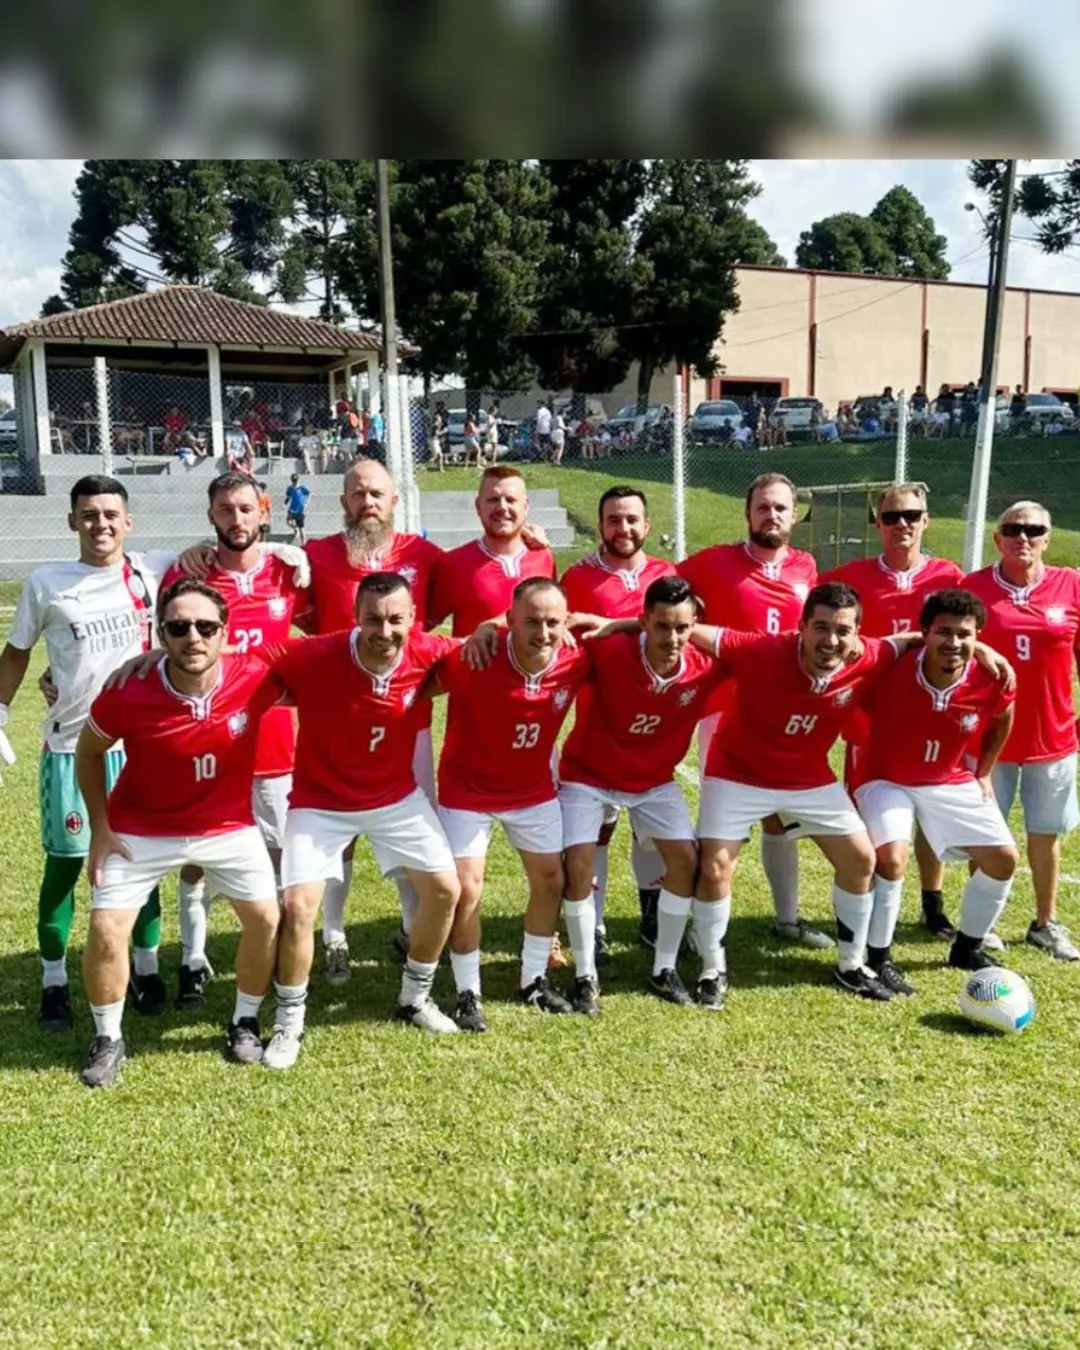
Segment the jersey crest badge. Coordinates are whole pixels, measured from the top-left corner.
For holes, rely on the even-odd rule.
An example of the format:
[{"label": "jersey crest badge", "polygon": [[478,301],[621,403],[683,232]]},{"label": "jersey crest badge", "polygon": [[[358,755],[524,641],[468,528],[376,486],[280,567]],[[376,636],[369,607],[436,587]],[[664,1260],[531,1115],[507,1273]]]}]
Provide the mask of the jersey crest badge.
[{"label": "jersey crest badge", "polygon": [[1064,606],[1048,606],[1046,610],[1046,616],[1049,623],[1057,625],[1064,624],[1067,620],[1067,615]]},{"label": "jersey crest badge", "polygon": [[795,596],[801,601],[805,601],[809,593],[809,586],[804,581],[799,581],[792,584],[792,590]]},{"label": "jersey crest badge", "polygon": [[81,814],[75,810],[65,815],[64,826],[66,832],[71,835],[76,836],[82,831],[84,822]]},{"label": "jersey crest badge", "polygon": [[285,598],[280,596],[274,596],[269,599],[268,605],[270,616],[276,619],[280,619],[284,617],[286,613],[287,606]]},{"label": "jersey crest badge", "polygon": [[960,721],[960,726],[963,731],[968,732],[972,732],[977,728],[979,721],[978,715],[974,713],[966,713],[961,716]]},{"label": "jersey crest badge", "polygon": [[242,710],[228,717],[227,725],[230,735],[234,738],[238,738],[246,733],[248,726],[248,714],[246,710]]},{"label": "jersey crest badge", "polygon": [[850,688],[846,688],[839,691],[835,696],[833,700],[834,706],[841,707],[846,705],[851,701],[854,691]]},{"label": "jersey crest badge", "polygon": [[404,578],[411,589],[414,586],[417,578],[417,570],[414,566],[406,565],[396,569],[398,574]]},{"label": "jersey crest badge", "polygon": [[690,704],[695,698],[697,693],[697,689],[688,689],[681,693],[678,700],[679,706],[684,707]]},{"label": "jersey crest badge", "polygon": [[555,692],[553,699],[553,705],[556,710],[560,711],[565,708],[569,700],[570,692],[567,688],[561,688]]}]

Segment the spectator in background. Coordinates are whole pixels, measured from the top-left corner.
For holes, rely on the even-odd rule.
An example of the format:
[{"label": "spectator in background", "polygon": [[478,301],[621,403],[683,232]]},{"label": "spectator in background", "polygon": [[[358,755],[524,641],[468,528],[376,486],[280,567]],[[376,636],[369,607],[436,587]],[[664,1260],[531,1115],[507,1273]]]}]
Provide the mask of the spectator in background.
[{"label": "spectator in background", "polygon": [[545,459],[549,457],[552,447],[553,418],[551,408],[542,400],[538,400],[535,421],[535,428],[537,445],[540,459]]},{"label": "spectator in background", "polygon": [[786,412],[782,409],[776,409],[768,422],[772,433],[771,444],[785,447],[789,445],[789,437],[786,422]]},{"label": "spectator in background", "polygon": [[174,405],[161,421],[165,431],[163,447],[164,453],[173,453],[183,446],[191,449],[195,458],[205,457],[206,452],[201,442],[189,429],[187,415]]},{"label": "spectator in background", "polygon": [[433,467],[442,472],[445,465],[445,445],[447,426],[447,412],[444,404],[440,401],[436,406],[432,415],[429,445],[429,467]]},{"label": "spectator in background", "polygon": [[297,440],[297,451],[302,463],[304,472],[310,475],[313,471],[312,465],[314,456],[318,455],[322,447],[312,425],[309,423],[304,426],[303,433]]},{"label": "spectator in background", "polygon": [[837,422],[837,427],[841,436],[856,434],[858,430],[858,425],[854,415],[852,405],[847,403],[838,405]]},{"label": "spectator in background", "polygon": [[376,410],[370,412],[367,417],[365,446],[369,456],[381,460],[385,457],[385,424],[383,416],[380,411]]},{"label": "spectator in background", "polygon": [[962,434],[974,434],[975,427],[978,419],[979,390],[973,381],[969,381],[960,395],[960,422]]},{"label": "spectator in background", "polygon": [[254,470],[254,449],[247,433],[242,429],[230,428],[226,433],[227,469],[231,472],[239,472],[251,477]]},{"label": "spectator in background", "polygon": [[745,404],[743,424],[749,427],[756,436],[763,411],[763,406],[756,391],[751,393]]},{"label": "spectator in background", "polygon": [[484,452],[488,464],[493,465],[498,462],[500,416],[500,406],[498,401],[493,401],[487,412],[486,421],[483,428]]},{"label": "spectator in background", "polygon": [[338,412],[337,423],[340,451],[347,465],[355,459],[360,436],[361,420],[350,400],[341,400],[338,405],[339,409],[344,402],[344,410]]},{"label": "spectator in background", "polygon": [[567,429],[567,425],[562,412],[558,411],[553,416],[551,434],[551,462],[555,465],[561,464],[564,455]]},{"label": "spectator in background", "polygon": [[466,412],[463,436],[464,466],[469,468],[470,456],[475,456],[477,466],[479,469],[481,456],[478,427],[472,412]]},{"label": "spectator in background", "polygon": [[737,429],[734,430],[733,437],[734,444],[741,449],[750,449],[753,445],[753,433],[750,426],[744,420]]},{"label": "spectator in background", "polygon": [[819,413],[816,427],[816,440],[820,443],[830,443],[841,440],[840,432],[836,422],[830,419],[826,410],[823,408],[814,410]]},{"label": "spectator in background", "polygon": [[881,430],[888,431],[895,429],[896,419],[896,401],[893,394],[892,386],[886,385],[878,402],[878,417]]},{"label": "spectator in background", "polygon": [[299,474],[293,473],[285,493],[286,522],[292,533],[289,543],[298,542],[302,547],[305,543],[305,522],[306,504],[310,494],[310,489],[300,482]]},{"label": "spectator in background", "polygon": [[1017,384],[1010,401],[1010,432],[1014,435],[1020,434],[1025,428],[1027,405],[1026,396],[1021,385]]},{"label": "spectator in background", "polygon": [[271,526],[272,502],[265,482],[257,482],[259,504],[261,515],[259,530],[261,536],[264,541],[270,537]]},{"label": "spectator in background", "polygon": [[910,422],[919,432],[924,429],[931,416],[929,400],[922,385],[918,384],[910,400]]},{"label": "spectator in background", "polygon": [[941,436],[953,435],[956,410],[956,398],[955,393],[947,383],[942,383],[935,404],[935,412],[939,415],[937,420]]}]

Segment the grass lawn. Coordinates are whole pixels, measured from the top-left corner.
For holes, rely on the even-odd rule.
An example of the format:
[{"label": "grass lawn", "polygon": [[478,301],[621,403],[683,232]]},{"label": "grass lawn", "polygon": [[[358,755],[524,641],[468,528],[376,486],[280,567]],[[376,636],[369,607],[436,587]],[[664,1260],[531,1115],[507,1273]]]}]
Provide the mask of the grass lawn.
[{"label": "grass lawn", "polygon": [[[940,966],[945,949],[916,930],[917,892],[908,885],[897,953],[920,996],[881,1007],[852,1002],[828,988],[829,953],[785,950],[770,937],[768,892],[753,845],[738,875],[729,945],[733,994],[719,1018],[658,1005],[641,992],[647,957],[635,944],[635,899],[624,824],[614,843],[608,924],[617,952],[598,1023],[533,1016],[512,1003],[524,897],[518,865],[499,835],[490,857],[483,972],[491,1035],[437,1040],[388,1023],[400,971],[388,958],[397,898],[359,850],[349,912],[353,981],[334,991],[315,975],[305,1052],[295,1070],[281,1077],[224,1063],[221,1030],[232,1008],[235,920],[220,904],[212,911],[210,957],[218,975],[202,1012],[125,1022],[132,1057],[120,1090],[91,1096],[75,1078],[92,1032],[78,969],[88,901],[83,883],[70,966],[78,1030],[55,1038],[37,1032],[36,892],[40,873],[36,796],[38,653],[8,728],[20,760],[4,772],[0,920],[0,1299],[3,1350],[168,1348],[423,1347],[427,1350],[718,1346],[726,1350],[1036,1350],[1075,1350],[1080,1302],[1080,1147],[1073,1132],[1080,1109],[1080,971],[1056,966],[1021,942],[1033,906],[1029,877],[1021,874],[999,931],[1039,1002],[1034,1027],[1012,1040],[971,1034],[954,1013],[961,977]],[[669,464],[616,461],[599,469],[529,469],[530,484],[559,487],[585,550],[601,487],[624,476],[647,484],[656,534],[671,531],[670,490],[654,477]],[[701,485],[688,490],[690,547],[741,534],[741,478],[722,496]],[[829,876],[812,846],[803,845],[802,895],[807,917],[829,923]],[[166,883],[162,967],[173,990],[179,953],[173,882]],[[423,488],[473,487],[474,472],[424,476]],[[1077,535],[1055,537],[1056,560],[1080,560]],[[1078,922],[1077,884],[1063,886],[1063,919]],[[959,519],[934,523],[939,551],[959,528]],[[1066,875],[1080,876],[1080,843],[1066,844]],[[962,875],[950,868],[947,901],[955,915]],[[450,1000],[449,972],[440,972],[437,995]],[[696,796],[693,757],[684,786]]]}]

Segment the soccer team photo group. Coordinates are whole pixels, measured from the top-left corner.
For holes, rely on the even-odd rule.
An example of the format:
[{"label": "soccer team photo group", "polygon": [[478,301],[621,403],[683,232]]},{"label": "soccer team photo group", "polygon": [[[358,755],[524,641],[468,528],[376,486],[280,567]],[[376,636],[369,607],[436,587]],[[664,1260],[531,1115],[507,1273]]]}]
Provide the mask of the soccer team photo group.
[{"label": "soccer team photo group", "polygon": [[[500,1032],[483,992],[485,868],[494,830],[519,857],[520,930],[516,1001],[537,1014],[603,1018],[605,971],[641,958],[613,946],[606,921],[610,849],[628,849],[640,907],[636,938],[650,953],[637,986],[677,1017],[753,1015],[725,941],[740,900],[740,853],[758,848],[775,909],[771,936],[791,949],[828,950],[836,996],[881,1003],[919,997],[917,978],[892,956],[898,923],[918,923],[956,975],[972,1006],[993,1001],[1010,964],[996,930],[1020,864],[1030,868],[1034,902],[1025,942],[1062,963],[1080,958],[1057,914],[1061,841],[1079,823],[1073,670],[1080,648],[1080,572],[1050,562],[1051,513],[1036,500],[1014,500],[993,528],[997,561],[970,574],[923,549],[931,505],[922,483],[895,483],[874,494],[877,552],[820,575],[813,556],[791,545],[800,507],[794,482],[775,470],[747,481],[742,537],[718,540],[681,561],[652,552],[647,489],[601,481],[595,508],[596,551],[559,571],[543,529],[530,525],[526,468],[489,464],[476,484],[477,538],[449,550],[395,527],[400,494],[383,463],[361,456],[343,473],[341,531],[297,546],[264,542],[265,505],[255,479],[235,468],[208,480],[209,544],[194,540],[185,552],[129,550],[132,510],[122,480],[88,473],[71,487],[69,522],[79,556],[35,569],[23,585],[0,661],[0,729],[15,701],[40,701],[40,1004],[26,1010],[27,1035],[92,1030],[88,1051],[72,1065],[88,1088],[115,1086],[140,1039],[132,1019],[197,1015],[215,979],[206,951],[209,906],[228,902],[235,913],[235,1004],[221,1046],[235,1064],[287,1071],[303,1056],[311,982],[343,986],[365,978],[349,952],[347,923],[366,902],[350,884],[358,849],[397,890],[401,925],[384,957],[402,962],[399,994],[385,1016],[434,1035]],[[819,890],[800,877],[800,848],[819,850],[832,882]],[[920,910],[900,919],[904,878],[917,869]],[[947,865],[965,877],[956,912],[942,900]],[[163,930],[180,938],[179,968],[159,964]],[[72,996],[68,967],[81,947],[84,1003]],[[25,678],[38,643],[48,663],[39,683]],[[172,876],[179,903],[163,912],[160,885]],[[75,901],[84,868],[89,886],[89,918]]]}]

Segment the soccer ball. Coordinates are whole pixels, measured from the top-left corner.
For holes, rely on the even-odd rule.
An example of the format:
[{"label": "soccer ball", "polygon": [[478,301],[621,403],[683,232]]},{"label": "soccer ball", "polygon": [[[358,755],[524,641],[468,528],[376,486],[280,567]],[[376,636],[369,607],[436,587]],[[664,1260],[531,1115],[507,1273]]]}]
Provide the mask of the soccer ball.
[{"label": "soccer ball", "polygon": [[960,1013],[969,1021],[981,1028],[1008,1033],[1019,1032],[1034,1019],[1035,1011],[1034,999],[1027,984],[1019,974],[1002,967],[993,967],[978,971],[970,976],[960,994],[958,1001]]}]

